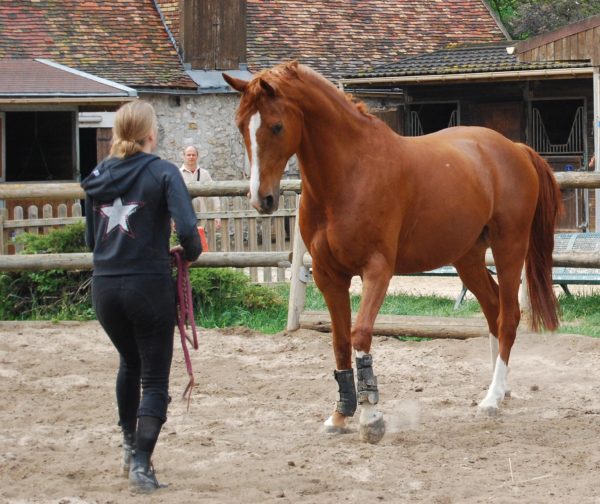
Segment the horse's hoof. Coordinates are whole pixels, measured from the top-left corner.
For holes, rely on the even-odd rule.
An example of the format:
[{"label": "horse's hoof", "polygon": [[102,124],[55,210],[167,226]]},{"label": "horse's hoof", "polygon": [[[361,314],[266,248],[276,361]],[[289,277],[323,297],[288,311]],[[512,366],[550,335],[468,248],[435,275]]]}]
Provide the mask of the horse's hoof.
[{"label": "horse's hoof", "polygon": [[385,433],[385,422],[382,413],[376,410],[370,411],[365,414],[365,409],[361,413],[359,434],[362,441],[374,444],[378,443],[383,437]]},{"label": "horse's hoof", "polygon": [[330,434],[346,434],[350,432],[350,429],[344,426],[337,426],[324,424],[324,427],[325,433]]},{"label": "horse's hoof", "polygon": [[511,390],[509,389],[508,388],[505,392],[504,397],[506,399],[510,399],[512,396]]},{"label": "horse's hoof", "polygon": [[324,423],[324,429],[326,433],[335,434],[345,434],[350,432],[350,429],[346,426],[345,419],[342,417],[343,420],[340,423],[340,419],[335,419],[331,415]]},{"label": "horse's hoof", "polygon": [[478,407],[478,411],[482,414],[489,417],[495,417],[497,416],[499,412],[499,408],[496,406],[488,405],[484,405],[480,404]]}]

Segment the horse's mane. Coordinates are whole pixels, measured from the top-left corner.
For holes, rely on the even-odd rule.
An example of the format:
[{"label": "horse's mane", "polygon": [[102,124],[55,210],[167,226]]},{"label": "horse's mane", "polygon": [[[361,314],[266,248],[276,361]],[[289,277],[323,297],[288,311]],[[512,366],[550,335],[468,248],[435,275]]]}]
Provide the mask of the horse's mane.
[{"label": "horse's mane", "polygon": [[242,122],[255,111],[257,101],[266,93],[261,84],[261,79],[268,83],[278,93],[286,97],[286,88],[298,80],[319,85],[333,92],[334,96],[340,97],[340,101],[363,116],[370,117],[367,105],[363,102],[357,100],[351,94],[345,93],[339,89],[317,72],[306,66],[294,61],[280,64],[271,68],[260,71],[247,85],[237,113],[238,124]]}]

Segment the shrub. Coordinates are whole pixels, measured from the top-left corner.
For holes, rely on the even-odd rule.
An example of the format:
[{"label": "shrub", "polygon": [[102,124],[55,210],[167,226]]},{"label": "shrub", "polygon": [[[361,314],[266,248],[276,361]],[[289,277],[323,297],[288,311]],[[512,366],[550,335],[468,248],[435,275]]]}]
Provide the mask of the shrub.
[{"label": "shrub", "polygon": [[238,305],[249,310],[270,308],[275,305],[280,306],[285,302],[276,291],[257,285],[251,284],[247,276],[242,273],[230,268],[195,268],[190,271],[190,278],[194,299],[194,304],[200,308],[223,308]]},{"label": "shrub", "polygon": [[[0,311],[0,316],[4,319],[23,319],[56,317],[74,319],[89,319],[94,317],[90,297],[90,271],[81,272],[58,270],[46,271],[0,274],[0,295],[3,301]],[[72,253],[85,251],[84,232],[84,223],[57,228],[44,235],[22,234],[17,239],[24,247],[23,251],[27,254],[60,253]]]}]

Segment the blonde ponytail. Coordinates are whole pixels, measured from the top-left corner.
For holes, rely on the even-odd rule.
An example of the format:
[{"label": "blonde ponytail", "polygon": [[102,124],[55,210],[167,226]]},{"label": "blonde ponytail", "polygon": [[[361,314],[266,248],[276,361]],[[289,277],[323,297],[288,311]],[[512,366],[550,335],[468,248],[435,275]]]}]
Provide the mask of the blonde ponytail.
[{"label": "blonde ponytail", "polygon": [[123,105],[116,113],[111,146],[110,155],[114,157],[123,158],[134,155],[142,150],[149,134],[157,130],[157,122],[154,109],[150,103],[142,100],[137,100]]}]

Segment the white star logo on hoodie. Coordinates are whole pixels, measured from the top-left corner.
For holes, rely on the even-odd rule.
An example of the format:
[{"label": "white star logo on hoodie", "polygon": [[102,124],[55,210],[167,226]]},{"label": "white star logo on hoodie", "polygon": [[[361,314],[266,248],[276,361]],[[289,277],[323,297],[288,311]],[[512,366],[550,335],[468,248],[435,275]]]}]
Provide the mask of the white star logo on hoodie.
[{"label": "white star logo on hoodie", "polygon": [[111,205],[105,205],[98,208],[98,210],[103,216],[108,218],[107,225],[105,232],[105,238],[117,227],[120,231],[132,237],[135,237],[129,225],[128,217],[132,215],[135,211],[144,204],[140,202],[131,202],[124,204],[121,198],[117,196]]}]

